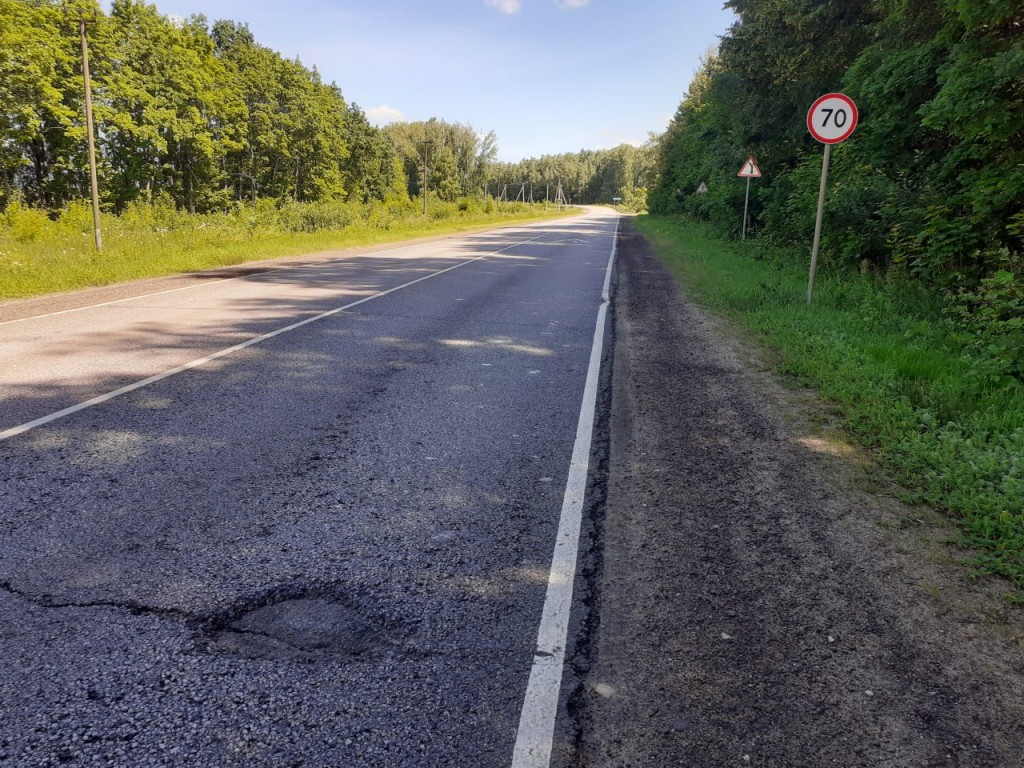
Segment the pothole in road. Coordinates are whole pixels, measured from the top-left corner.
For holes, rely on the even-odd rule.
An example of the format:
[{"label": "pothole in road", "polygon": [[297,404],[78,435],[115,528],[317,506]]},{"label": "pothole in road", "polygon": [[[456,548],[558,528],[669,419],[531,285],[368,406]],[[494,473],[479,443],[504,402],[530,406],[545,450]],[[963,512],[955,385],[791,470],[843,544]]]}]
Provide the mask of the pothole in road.
[{"label": "pothole in road", "polygon": [[296,597],[282,600],[248,611],[213,633],[213,649],[250,658],[313,659],[321,657],[355,657],[389,643],[386,622],[352,605],[333,599],[321,597]]}]

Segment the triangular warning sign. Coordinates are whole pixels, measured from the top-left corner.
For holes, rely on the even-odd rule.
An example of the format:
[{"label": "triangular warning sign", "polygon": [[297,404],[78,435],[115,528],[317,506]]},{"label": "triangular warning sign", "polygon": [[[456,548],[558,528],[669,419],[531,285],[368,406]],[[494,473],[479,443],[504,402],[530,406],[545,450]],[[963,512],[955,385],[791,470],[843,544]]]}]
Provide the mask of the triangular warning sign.
[{"label": "triangular warning sign", "polygon": [[706,182],[702,181],[694,194],[703,195],[709,193],[709,189]]},{"label": "triangular warning sign", "polygon": [[745,178],[758,178],[762,175],[753,156],[750,156],[744,164],[737,176]]}]

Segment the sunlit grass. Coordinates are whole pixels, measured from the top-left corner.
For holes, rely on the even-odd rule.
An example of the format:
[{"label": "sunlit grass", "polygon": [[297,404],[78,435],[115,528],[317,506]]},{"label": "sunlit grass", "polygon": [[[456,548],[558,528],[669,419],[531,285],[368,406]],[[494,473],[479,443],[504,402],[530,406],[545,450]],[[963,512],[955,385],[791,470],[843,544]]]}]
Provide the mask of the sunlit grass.
[{"label": "sunlit grass", "polygon": [[940,299],[909,283],[824,268],[819,274],[812,307],[806,305],[807,255],[783,253],[758,244],[721,241],[695,223],[639,216],[637,226],[693,297],[754,333],[778,354],[780,369],[812,387],[841,412],[849,431],[874,452],[905,490],[908,501],[928,503],[952,512],[983,570],[1012,578],[1024,596],[1024,385],[993,373],[985,361],[974,356],[954,324],[945,317]]},{"label": "sunlit grass", "polygon": [[371,245],[442,234],[468,231],[509,223],[567,215],[569,209],[512,203],[469,201],[447,204],[431,200],[426,217],[416,204],[385,205],[317,204],[278,207],[270,203],[239,207],[231,212],[191,216],[166,205],[137,205],[121,216],[102,216],[103,252],[95,252],[90,209],[76,204],[53,222],[41,212],[13,207],[0,216],[0,299],[16,298],[225,266],[256,260],[313,253],[332,249]]}]

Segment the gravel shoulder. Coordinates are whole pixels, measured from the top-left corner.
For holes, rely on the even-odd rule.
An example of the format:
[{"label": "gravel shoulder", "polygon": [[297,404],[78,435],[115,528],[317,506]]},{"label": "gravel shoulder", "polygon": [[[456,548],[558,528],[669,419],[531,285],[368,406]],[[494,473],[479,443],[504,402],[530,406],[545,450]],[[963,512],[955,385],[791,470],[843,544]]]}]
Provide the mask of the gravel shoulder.
[{"label": "gravel shoulder", "polygon": [[603,521],[603,566],[595,581],[597,623],[577,667],[584,670],[575,713],[580,736],[564,762],[589,768],[608,766],[957,766],[1014,768],[1024,764],[1024,617],[1005,600],[1005,586],[995,580],[972,580],[950,522],[930,509],[903,506],[868,456],[845,441],[825,405],[771,373],[767,353],[691,303],[641,237],[624,221],[620,242],[607,504]]}]

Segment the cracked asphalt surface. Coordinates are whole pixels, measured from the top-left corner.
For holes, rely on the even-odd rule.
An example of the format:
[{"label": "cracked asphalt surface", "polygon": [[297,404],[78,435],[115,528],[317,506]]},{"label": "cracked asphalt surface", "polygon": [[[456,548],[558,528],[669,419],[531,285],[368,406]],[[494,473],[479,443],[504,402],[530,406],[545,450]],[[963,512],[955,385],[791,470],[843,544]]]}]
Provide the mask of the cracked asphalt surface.
[{"label": "cracked asphalt surface", "polygon": [[[0,306],[0,431],[239,342],[455,266],[461,266],[0,443],[0,766],[460,767],[508,766],[530,669],[615,215],[593,210],[584,217],[372,252],[287,262]],[[642,239],[624,223],[607,339],[575,601],[551,768],[770,766],[774,768],[1019,768],[1024,762],[1024,620],[983,583],[969,582],[947,521],[863,488],[873,466],[814,425],[815,409],[784,388],[710,317],[688,301]],[[49,307],[71,313],[20,321]],[[77,311],[92,296],[106,305]]]},{"label": "cracked asphalt surface", "polygon": [[0,444],[0,765],[23,766],[503,766],[509,763],[529,671],[602,286],[617,216],[600,210],[578,218],[417,246],[400,257],[342,258],[73,313],[0,326],[6,370],[0,385],[0,430],[211,351],[484,254],[492,255],[7,440]]}]

